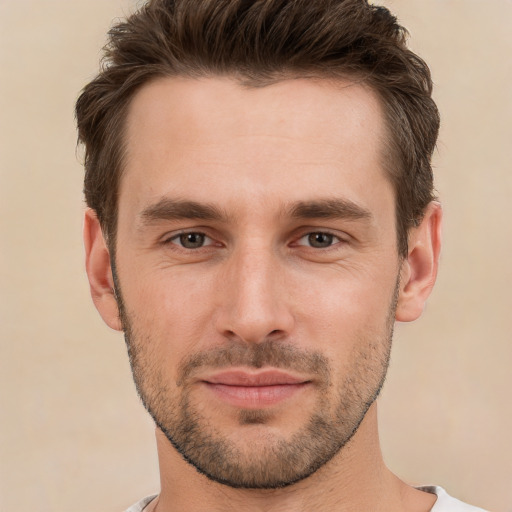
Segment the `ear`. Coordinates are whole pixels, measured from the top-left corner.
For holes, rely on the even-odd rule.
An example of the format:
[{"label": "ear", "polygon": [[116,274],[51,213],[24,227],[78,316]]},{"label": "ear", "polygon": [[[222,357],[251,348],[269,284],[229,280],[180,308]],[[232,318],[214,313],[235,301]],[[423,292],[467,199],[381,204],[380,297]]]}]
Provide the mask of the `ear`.
[{"label": "ear", "polygon": [[89,280],[91,295],[96,308],[107,325],[113,329],[121,331],[122,327],[114,291],[114,285],[110,260],[110,255],[96,214],[92,209],[88,208],[85,213],[83,234],[86,257],[86,270]]},{"label": "ear", "polygon": [[409,232],[409,244],[407,258],[403,260],[400,276],[400,287],[396,313],[395,317],[397,321],[407,322],[415,320],[421,316],[427,299],[431,292],[435,283],[437,275],[441,242],[442,209],[440,204],[434,201],[429,204],[420,225]]}]

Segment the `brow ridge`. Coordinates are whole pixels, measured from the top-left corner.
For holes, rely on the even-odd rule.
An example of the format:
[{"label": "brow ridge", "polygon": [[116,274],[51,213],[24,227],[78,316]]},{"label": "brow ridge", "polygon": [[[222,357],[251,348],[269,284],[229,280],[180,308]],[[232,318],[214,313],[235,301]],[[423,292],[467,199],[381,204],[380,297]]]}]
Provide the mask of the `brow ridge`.
[{"label": "brow ridge", "polygon": [[[141,212],[140,216],[144,224],[152,223],[162,220],[177,220],[188,219],[227,222],[229,217],[226,212],[217,206],[212,204],[180,199],[163,198],[154,204],[148,206]],[[373,217],[370,211],[348,199],[334,198],[294,202],[283,209],[283,214],[294,219],[330,219],[369,220]]]},{"label": "brow ridge", "polygon": [[373,217],[370,211],[348,199],[332,198],[324,199],[308,201],[300,201],[289,206],[289,213],[290,217],[300,219],[313,219],[317,218],[322,219],[336,218],[354,220],[369,220]]},{"label": "brow ridge", "polygon": [[227,219],[227,214],[215,205],[197,202],[196,201],[177,199],[163,198],[157,202],[147,207],[141,212],[140,216],[144,223],[149,223],[161,220],[171,220],[192,219],[212,221],[222,221]]}]

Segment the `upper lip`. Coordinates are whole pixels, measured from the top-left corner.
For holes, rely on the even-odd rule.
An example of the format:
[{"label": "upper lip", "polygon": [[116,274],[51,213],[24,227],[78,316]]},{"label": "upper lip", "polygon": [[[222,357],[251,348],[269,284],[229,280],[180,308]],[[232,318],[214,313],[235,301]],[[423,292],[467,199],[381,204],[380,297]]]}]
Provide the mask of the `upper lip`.
[{"label": "upper lip", "polygon": [[218,384],[234,386],[241,386],[252,387],[263,386],[300,384],[308,382],[310,380],[294,376],[284,371],[273,369],[253,373],[242,370],[230,370],[220,372],[202,379],[205,382],[212,384]]}]

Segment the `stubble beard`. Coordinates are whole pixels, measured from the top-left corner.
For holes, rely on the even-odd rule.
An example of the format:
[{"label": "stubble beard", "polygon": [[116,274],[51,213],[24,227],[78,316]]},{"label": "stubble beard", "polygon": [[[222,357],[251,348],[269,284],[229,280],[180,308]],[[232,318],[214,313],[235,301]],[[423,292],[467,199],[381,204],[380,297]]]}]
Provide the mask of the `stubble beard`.
[{"label": "stubble beard", "polygon": [[[143,404],[157,426],[186,461],[211,480],[235,488],[258,489],[274,489],[288,486],[306,478],[326,464],[343,449],[357,431],[367,412],[378,396],[383,385],[388,368],[398,292],[398,281],[395,289],[385,327],[379,339],[362,339],[356,344],[357,348],[351,356],[350,370],[337,390],[333,389],[330,364],[326,357],[318,352],[304,352],[291,345],[270,340],[257,344],[230,343],[223,347],[192,355],[180,364],[177,386],[171,390],[161,365],[150,357],[151,339],[138,332],[127,314],[120,292],[118,280],[115,275],[117,299],[135,385]],[[254,368],[270,366],[318,376],[317,404],[308,421],[291,436],[278,438],[268,433],[256,443],[246,443],[240,447],[214,426],[193,402],[188,379],[200,367],[227,368],[236,364]],[[238,421],[241,428],[248,425],[264,425],[272,419],[272,413],[265,410],[239,410]]]}]

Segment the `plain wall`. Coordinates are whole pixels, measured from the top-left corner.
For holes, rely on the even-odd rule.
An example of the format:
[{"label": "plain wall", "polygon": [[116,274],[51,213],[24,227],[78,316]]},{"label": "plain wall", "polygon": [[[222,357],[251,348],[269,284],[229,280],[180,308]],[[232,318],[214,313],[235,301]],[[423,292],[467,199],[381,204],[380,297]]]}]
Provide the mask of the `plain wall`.
[{"label": "plain wall", "polygon": [[[120,511],[139,498],[159,489],[156,452],[152,424],[135,395],[122,336],[106,328],[91,304],[83,263],[81,232],[83,207],[81,166],[75,154],[74,102],[82,86],[96,73],[100,50],[112,19],[132,11],[136,3],[128,0],[0,0],[0,335],[0,511]],[[511,397],[512,338],[511,262],[512,246],[512,91],[512,2],[508,0],[389,0],[385,2],[411,32],[411,47],[429,62],[436,86],[435,96],[442,114],[442,129],[435,164],[437,187],[445,212],[444,247],[438,283],[422,319],[413,324],[397,326],[390,373],[380,403],[381,435],[386,462],[401,476],[412,483],[439,483],[456,497],[498,512],[512,512],[512,404]]]}]

